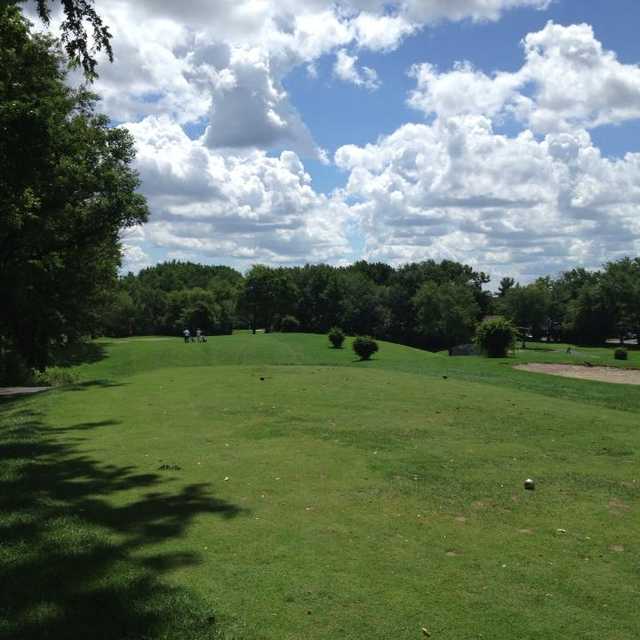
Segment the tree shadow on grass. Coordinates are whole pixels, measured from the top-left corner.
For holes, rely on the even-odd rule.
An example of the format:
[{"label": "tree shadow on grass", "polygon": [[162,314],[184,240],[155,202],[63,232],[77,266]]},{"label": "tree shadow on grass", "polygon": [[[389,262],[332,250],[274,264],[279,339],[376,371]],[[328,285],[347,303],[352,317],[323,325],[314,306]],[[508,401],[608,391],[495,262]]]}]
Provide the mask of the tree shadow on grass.
[{"label": "tree shadow on grass", "polygon": [[[154,473],[140,473],[135,467],[104,464],[77,450],[64,432],[75,431],[81,435],[92,429],[107,427],[114,422],[108,420],[55,428],[44,423],[44,416],[24,406],[23,400],[7,400],[0,403],[0,605],[0,638],[28,640],[132,640],[171,639],[202,640],[220,637],[211,606],[186,588],[170,586],[163,581],[163,573],[201,562],[196,552],[161,552],[148,546],[184,537],[191,522],[199,515],[210,514],[226,519],[238,516],[243,509],[212,495],[209,485],[193,484],[176,491],[162,490],[163,477]],[[139,496],[124,503],[111,501],[117,492],[137,490]]]},{"label": "tree shadow on grass", "polygon": [[72,384],[67,386],[66,389],[68,391],[85,391],[93,387],[110,388],[116,387],[125,386],[126,383],[116,383],[111,380],[107,379],[96,379]]},{"label": "tree shadow on grass", "polygon": [[521,351],[527,351],[550,352],[558,352],[563,350],[556,346],[542,346],[534,344],[528,343],[527,342],[527,346]]},{"label": "tree shadow on grass", "polygon": [[98,343],[91,341],[80,341],[82,342],[73,343],[57,349],[53,354],[53,360],[52,365],[60,367],[70,367],[98,362],[107,357],[106,347],[111,343]]}]

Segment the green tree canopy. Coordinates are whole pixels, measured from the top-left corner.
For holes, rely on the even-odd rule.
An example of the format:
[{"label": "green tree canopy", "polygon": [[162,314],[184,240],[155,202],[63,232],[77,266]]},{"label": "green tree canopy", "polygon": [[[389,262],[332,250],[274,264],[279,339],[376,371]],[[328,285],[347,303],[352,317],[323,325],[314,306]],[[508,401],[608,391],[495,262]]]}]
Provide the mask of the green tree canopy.
[{"label": "green tree canopy", "polygon": [[484,319],[477,328],[475,339],[476,344],[484,353],[490,357],[505,357],[510,349],[514,346],[516,335],[516,329],[508,320],[500,316]]},{"label": "green tree canopy", "polygon": [[120,259],[119,235],[124,228],[144,222],[148,214],[146,200],[135,191],[139,185],[138,175],[130,166],[134,158],[133,138],[125,129],[109,127],[107,118],[95,112],[96,96],[83,89],[74,90],[65,85],[65,65],[58,43],[51,37],[31,34],[28,23],[16,6],[0,4],[0,211],[0,296],[2,300],[0,326],[3,348],[16,350],[31,366],[45,366],[51,343],[92,331],[96,321],[95,314],[103,291],[114,284]]},{"label": "green tree canopy", "polygon": [[503,299],[503,307],[505,315],[517,326],[524,336],[529,333],[536,339],[542,335],[545,328],[550,305],[550,295],[546,287],[539,282],[525,286],[515,285],[509,289]]},{"label": "green tree canopy", "polygon": [[516,283],[514,278],[508,277],[503,277],[500,282],[498,293],[499,298],[504,298],[507,293]]},{"label": "green tree canopy", "polygon": [[278,269],[256,264],[250,269],[245,278],[244,285],[238,302],[240,311],[247,319],[253,332],[262,324],[267,332],[272,328],[276,315],[285,315],[290,313],[297,293],[296,288],[290,273],[285,269]]},{"label": "green tree canopy", "polygon": [[[188,297],[168,295],[197,288],[213,294],[216,306],[235,327],[280,325],[287,315],[293,316],[304,332],[327,332],[331,326],[341,327],[347,334],[363,334],[422,348],[437,349],[469,340],[469,331],[479,317],[503,314],[513,318],[525,333],[553,340],[598,343],[617,335],[616,330],[638,334],[638,273],[640,258],[622,260],[606,265],[602,271],[588,271],[581,268],[542,278],[527,286],[516,285],[514,278],[504,278],[500,286],[505,295],[486,296],[482,288],[488,278],[469,267],[448,261],[411,263],[397,267],[359,262],[345,268],[322,264],[283,268],[256,266],[244,276],[229,267],[171,261],[142,270],[138,275],[129,274],[120,280],[120,287],[129,294],[135,308],[133,330],[137,333],[177,333]],[[112,302],[127,313],[110,317],[128,318],[132,312],[127,297],[113,297]],[[131,324],[128,319],[122,326],[131,332]]]},{"label": "green tree canopy", "polygon": [[377,336],[384,335],[388,322],[388,311],[383,303],[382,288],[376,285],[374,281],[366,277],[360,269],[352,271],[347,271],[341,274],[340,283],[342,298],[340,318],[340,324],[349,334],[361,334],[370,333]]},{"label": "green tree canopy", "polygon": [[416,312],[418,330],[430,337],[437,344],[448,347],[464,342],[470,341],[480,312],[480,308],[475,299],[471,288],[467,285],[457,282],[444,282],[440,284],[433,282],[426,282],[420,289],[413,299]]},{"label": "green tree canopy", "polygon": [[[72,65],[81,67],[88,79],[96,78],[97,54],[104,49],[109,60],[113,61],[113,52],[111,46],[111,33],[95,9],[93,0],[59,0],[64,16],[61,26],[61,38],[68,58]],[[52,7],[58,3],[54,0],[35,0],[36,9],[39,16],[46,24],[50,23]],[[25,0],[0,0],[0,5],[17,4]]]},{"label": "green tree canopy", "polygon": [[619,261],[607,263],[600,279],[600,291],[602,300],[612,319],[616,335],[623,341],[626,335],[640,330],[640,259],[625,258]]}]

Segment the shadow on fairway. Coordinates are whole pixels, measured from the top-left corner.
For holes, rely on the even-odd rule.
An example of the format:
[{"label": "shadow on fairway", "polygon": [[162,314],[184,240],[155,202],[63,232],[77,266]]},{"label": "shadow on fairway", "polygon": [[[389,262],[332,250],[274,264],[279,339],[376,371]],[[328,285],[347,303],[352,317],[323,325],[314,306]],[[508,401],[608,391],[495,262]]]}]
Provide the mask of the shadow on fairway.
[{"label": "shadow on fairway", "polygon": [[[196,552],[154,553],[150,545],[183,537],[194,518],[202,514],[214,514],[222,518],[232,518],[243,512],[239,507],[213,496],[208,485],[196,484],[171,492],[162,489],[163,477],[154,473],[139,473],[135,467],[103,464],[76,450],[70,440],[60,441],[61,432],[76,431],[79,435],[115,424],[109,420],[57,428],[45,424],[43,415],[24,407],[21,399],[0,402],[0,603],[0,638],[66,640],[137,640],[163,638],[198,640],[217,638],[216,618],[210,606],[188,590],[165,584],[162,573],[201,562]],[[137,490],[138,498],[111,503],[111,496],[123,490]]]},{"label": "shadow on fairway", "polygon": [[67,427],[47,427],[47,433],[61,433],[77,431],[83,431],[96,429],[96,428],[113,426],[122,423],[119,421],[109,419],[107,420],[88,422],[75,424]]},{"label": "shadow on fairway", "polygon": [[126,383],[117,383],[107,379],[96,379],[92,380],[83,382],[70,385],[65,389],[68,391],[84,391],[93,387],[109,388],[116,387],[125,386]]},{"label": "shadow on fairway", "polygon": [[107,357],[106,347],[111,343],[80,342],[78,343],[69,345],[62,347],[53,354],[53,365],[60,367],[71,367],[83,364],[88,364],[101,361]]}]

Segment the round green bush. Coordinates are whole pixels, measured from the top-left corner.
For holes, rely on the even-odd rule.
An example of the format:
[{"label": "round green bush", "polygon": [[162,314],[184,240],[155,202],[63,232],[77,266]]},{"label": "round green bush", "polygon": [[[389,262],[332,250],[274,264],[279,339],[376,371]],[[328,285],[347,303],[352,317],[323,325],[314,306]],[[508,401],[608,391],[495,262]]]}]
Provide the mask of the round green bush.
[{"label": "round green bush", "polygon": [[280,321],[280,332],[295,332],[299,331],[300,327],[300,323],[295,317],[290,315],[285,315]]},{"label": "round green bush", "polygon": [[475,341],[480,350],[490,357],[505,357],[510,349],[514,347],[517,331],[509,321],[502,317],[489,318],[480,323],[476,331]]},{"label": "round green bush", "polygon": [[345,334],[341,329],[337,327],[333,327],[329,332],[328,337],[333,347],[337,349],[342,348],[343,343],[345,339]]},{"label": "round green bush", "polygon": [[617,348],[614,353],[614,358],[617,360],[627,360],[628,358],[628,353],[626,349],[622,348]]},{"label": "round green bush", "polygon": [[41,386],[59,386],[73,384],[77,383],[78,379],[77,373],[73,372],[66,368],[54,366],[55,367],[49,367],[41,372],[35,372],[33,380],[34,384]]},{"label": "round green bush", "polygon": [[379,350],[378,344],[371,337],[365,336],[360,336],[355,339],[353,343],[353,349],[358,356],[363,360],[368,360],[375,353]]}]

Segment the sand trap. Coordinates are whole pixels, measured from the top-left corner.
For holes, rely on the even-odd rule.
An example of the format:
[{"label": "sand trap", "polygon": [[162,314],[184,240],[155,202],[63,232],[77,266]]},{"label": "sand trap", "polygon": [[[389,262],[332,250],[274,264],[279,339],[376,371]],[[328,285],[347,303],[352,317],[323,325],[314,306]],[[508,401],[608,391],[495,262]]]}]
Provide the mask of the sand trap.
[{"label": "sand trap", "polygon": [[544,373],[552,375],[621,384],[625,384],[640,385],[640,370],[598,366],[590,367],[579,365],[549,364],[536,363],[521,365],[514,366],[515,369],[539,373]]}]

